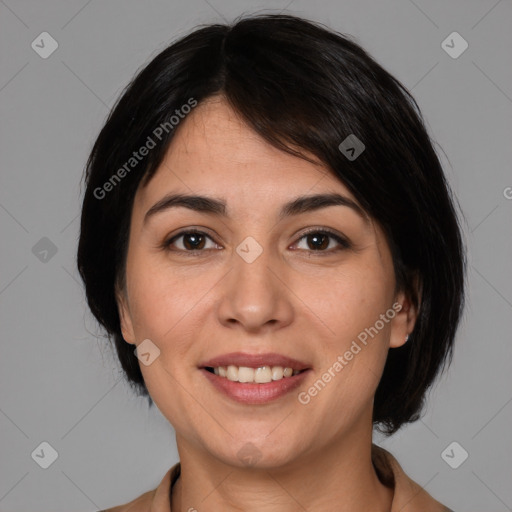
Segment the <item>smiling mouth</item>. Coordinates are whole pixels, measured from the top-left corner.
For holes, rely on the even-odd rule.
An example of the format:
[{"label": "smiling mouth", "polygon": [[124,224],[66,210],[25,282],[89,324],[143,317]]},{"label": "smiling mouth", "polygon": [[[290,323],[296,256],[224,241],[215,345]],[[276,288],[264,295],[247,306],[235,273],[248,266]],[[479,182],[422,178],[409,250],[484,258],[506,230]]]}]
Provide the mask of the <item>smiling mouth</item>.
[{"label": "smiling mouth", "polygon": [[204,367],[205,370],[220,377],[234,382],[245,383],[255,383],[264,384],[292,377],[306,371],[306,369],[300,370],[295,370],[289,367],[275,366],[263,366],[255,368],[241,366],[229,365],[230,366],[208,367]]}]

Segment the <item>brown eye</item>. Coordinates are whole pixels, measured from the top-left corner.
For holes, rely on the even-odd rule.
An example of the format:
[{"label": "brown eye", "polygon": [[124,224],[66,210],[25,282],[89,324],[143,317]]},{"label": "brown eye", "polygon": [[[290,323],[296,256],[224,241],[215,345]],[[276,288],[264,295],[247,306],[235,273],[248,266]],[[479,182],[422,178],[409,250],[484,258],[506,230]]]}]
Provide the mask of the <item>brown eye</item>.
[{"label": "brown eye", "polygon": [[[169,250],[187,252],[198,251],[202,251],[206,249],[212,249],[216,247],[216,245],[211,238],[205,233],[198,231],[185,231],[176,235],[164,243],[165,247]],[[213,242],[213,247],[206,247],[208,241]]]},{"label": "brown eye", "polygon": [[[306,240],[306,247],[298,247],[301,249],[317,252],[329,253],[344,249],[350,248],[350,243],[342,237],[332,232],[324,230],[316,230],[312,230],[301,237],[299,241]],[[334,241],[334,245],[330,244]]]},{"label": "brown eye", "polygon": [[205,237],[198,233],[191,233],[183,235],[183,244],[185,248],[190,250],[203,249],[205,242]]},{"label": "brown eye", "polygon": [[313,250],[319,250],[326,249],[329,245],[329,236],[324,234],[310,234],[305,237],[308,243],[309,248]]}]

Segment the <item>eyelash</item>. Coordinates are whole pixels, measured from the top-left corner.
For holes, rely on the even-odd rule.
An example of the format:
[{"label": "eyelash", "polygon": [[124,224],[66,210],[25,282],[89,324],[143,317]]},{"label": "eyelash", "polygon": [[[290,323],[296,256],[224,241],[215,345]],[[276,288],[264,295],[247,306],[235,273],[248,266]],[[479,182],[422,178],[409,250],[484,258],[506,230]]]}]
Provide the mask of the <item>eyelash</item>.
[{"label": "eyelash", "polygon": [[[302,234],[297,243],[311,234],[317,234],[326,235],[333,239],[342,246],[335,249],[325,250],[308,250],[316,256],[323,256],[331,254],[338,251],[351,248],[351,244],[344,238],[332,231],[324,228],[313,228]],[[208,238],[215,243],[211,236],[202,231],[196,230],[183,230],[172,237],[164,241],[161,248],[168,251],[185,253],[188,256],[199,256],[204,252],[210,250],[218,250],[216,249],[195,249],[191,250],[175,249],[171,249],[170,246],[178,239],[186,235],[193,234],[204,236]]]}]

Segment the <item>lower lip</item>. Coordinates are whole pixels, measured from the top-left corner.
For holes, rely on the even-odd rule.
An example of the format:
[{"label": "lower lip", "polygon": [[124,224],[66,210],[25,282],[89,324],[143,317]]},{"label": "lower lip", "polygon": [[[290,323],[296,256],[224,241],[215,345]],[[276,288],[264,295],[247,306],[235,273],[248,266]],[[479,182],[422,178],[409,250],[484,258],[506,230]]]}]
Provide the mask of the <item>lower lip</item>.
[{"label": "lower lip", "polygon": [[246,383],[234,382],[224,377],[218,376],[201,367],[200,370],[215,388],[232,399],[240,403],[249,404],[263,404],[277,399],[289,393],[301,385],[309,373],[309,369],[290,377],[285,377],[279,380],[261,384],[257,383]]}]

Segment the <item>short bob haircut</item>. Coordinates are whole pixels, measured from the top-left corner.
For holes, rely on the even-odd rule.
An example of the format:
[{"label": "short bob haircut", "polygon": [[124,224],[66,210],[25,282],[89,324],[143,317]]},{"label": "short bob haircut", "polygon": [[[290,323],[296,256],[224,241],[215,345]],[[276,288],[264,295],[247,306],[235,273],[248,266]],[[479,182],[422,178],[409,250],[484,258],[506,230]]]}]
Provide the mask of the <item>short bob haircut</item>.
[{"label": "short bob haircut", "polygon": [[[147,184],[159,166],[174,135],[172,116],[190,110],[182,107],[220,94],[262,138],[281,150],[310,161],[303,150],[316,156],[354,195],[364,209],[383,229],[391,250],[396,278],[396,290],[404,291],[420,310],[414,329],[403,347],[390,349],[374,402],[373,423],[381,431],[390,435],[405,423],[418,420],[427,391],[437,375],[451,359],[453,342],[463,310],[466,261],[464,245],[452,195],[416,101],[399,81],[389,74],[351,38],[294,15],[263,15],[239,17],[232,25],[214,24],[201,27],[167,47],[136,75],[122,93],[95,142],[84,173],[85,186],[77,260],[90,309],[115,345],[124,374],[133,390],[152,404],[133,347],[123,340],[115,293],[125,285],[125,264],[132,206],[136,191]],[[357,159],[350,159],[339,149],[340,143],[353,133],[366,147]],[[126,166],[135,151],[149,143],[153,146],[133,169]],[[163,125],[168,129],[154,132]]]}]

